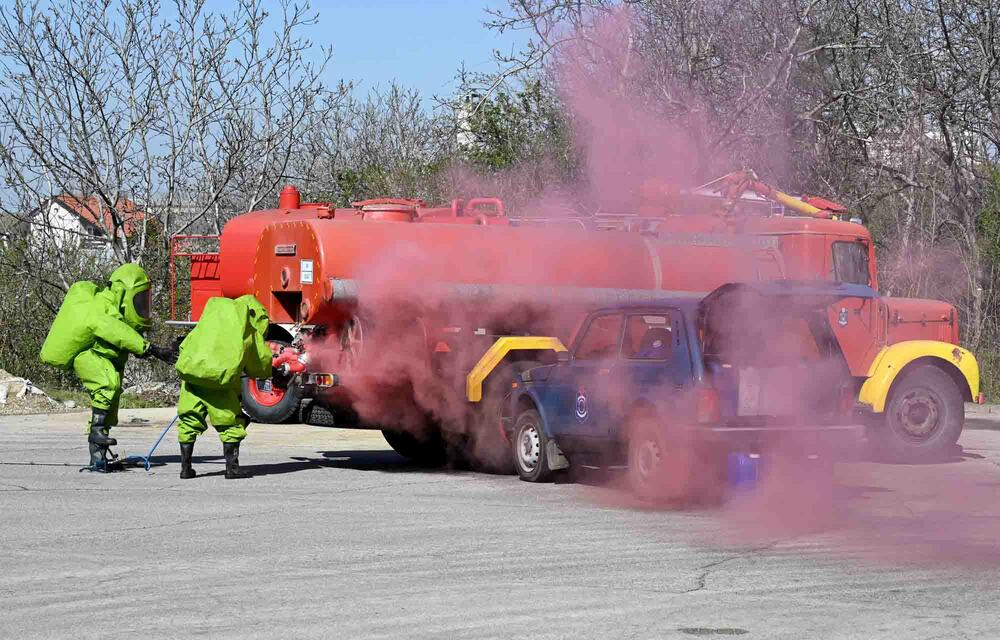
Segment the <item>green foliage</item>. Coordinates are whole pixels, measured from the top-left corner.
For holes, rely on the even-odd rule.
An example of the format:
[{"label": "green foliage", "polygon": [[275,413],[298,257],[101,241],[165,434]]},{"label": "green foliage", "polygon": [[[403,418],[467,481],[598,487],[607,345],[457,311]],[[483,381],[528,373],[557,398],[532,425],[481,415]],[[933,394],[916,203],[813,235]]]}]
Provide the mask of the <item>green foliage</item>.
[{"label": "green foliage", "polygon": [[[332,176],[333,188],[308,193],[309,199],[322,202],[330,202],[339,207],[347,207],[356,201],[379,197],[423,197],[430,200],[436,199],[427,192],[434,193],[433,186],[442,165],[440,160],[435,159],[431,161],[409,162],[397,162],[390,166],[375,164],[368,164],[357,167],[346,167],[334,171]],[[411,189],[400,191],[401,185],[409,185]]]},{"label": "green foliage", "polygon": [[995,404],[1000,403],[1000,347],[995,341],[991,348],[983,349],[976,355],[980,366],[981,374],[981,390],[985,395],[987,403]]},{"label": "green foliage", "polygon": [[1000,170],[994,171],[988,194],[986,206],[977,218],[978,237],[984,276],[984,299],[987,304],[985,334],[977,355],[981,369],[983,390],[990,402],[1000,402],[1000,316],[1000,257]]},{"label": "green foliage", "polygon": [[[155,395],[141,395],[133,393],[123,393],[120,400],[119,409],[126,409],[153,408],[168,406],[171,404],[166,397]],[[90,398],[87,392],[71,388],[44,389],[48,395],[59,402],[74,401],[79,408],[84,409],[90,406]]]},{"label": "green foliage", "polygon": [[987,200],[987,205],[978,217],[977,222],[977,229],[980,242],[980,250],[987,263],[992,266],[1000,266],[1000,171],[994,173]]},{"label": "green foliage", "polygon": [[[5,246],[0,243],[0,367],[13,375],[30,379],[37,382],[55,383],[65,383],[70,377],[63,372],[41,364],[38,355],[61,296],[61,291],[55,285],[37,277],[29,277],[28,269],[23,266],[26,249],[25,242],[19,241]],[[50,305],[49,300],[55,300],[55,306]]]},{"label": "green foliage", "polygon": [[567,115],[554,91],[539,79],[530,79],[516,89],[499,89],[484,99],[478,98],[475,92],[467,94],[464,104],[459,106],[459,134],[469,141],[460,148],[459,153],[475,168],[482,171],[506,170],[521,164],[539,161],[543,158],[553,160],[567,177],[575,172],[578,162],[572,143]]}]

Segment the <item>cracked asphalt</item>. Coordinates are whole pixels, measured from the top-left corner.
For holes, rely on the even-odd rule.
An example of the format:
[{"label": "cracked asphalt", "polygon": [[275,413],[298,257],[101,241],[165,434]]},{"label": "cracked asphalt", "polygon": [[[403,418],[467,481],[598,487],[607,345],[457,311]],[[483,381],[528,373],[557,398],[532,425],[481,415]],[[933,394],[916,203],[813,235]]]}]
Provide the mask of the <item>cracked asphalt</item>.
[{"label": "cracked asphalt", "polygon": [[[0,425],[0,638],[91,638],[132,633],[158,639],[197,636],[217,638],[724,638],[1000,638],[1000,542],[1000,431],[966,430],[953,461],[920,467],[859,462],[837,466],[845,516],[806,531],[721,543],[728,522],[716,509],[648,510],[585,476],[583,482],[530,485],[515,478],[413,468],[389,449],[379,433],[300,426],[252,426],[241,460],[257,476],[241,482],[222,479],[221,445],[211,431],[195,447],[197,480],[179,481],[175,434],[168,435],[152,469],[104,475],[77,472],[87,455],[81,413],[52,416],[3,416]],[[168,410],[131,410],[122,415],[149,421],[114,429],[123,450],[137,454],[150,445],[171,416]],[[910,535],[937,522],[949,523],[931,538]],[[935,489],[961,482],[963,500]],[[945,545],[963,552],[925,562]],[[863,526],[891,522],[893,535]],[[989,428],[994,418],[976,418]]]}]

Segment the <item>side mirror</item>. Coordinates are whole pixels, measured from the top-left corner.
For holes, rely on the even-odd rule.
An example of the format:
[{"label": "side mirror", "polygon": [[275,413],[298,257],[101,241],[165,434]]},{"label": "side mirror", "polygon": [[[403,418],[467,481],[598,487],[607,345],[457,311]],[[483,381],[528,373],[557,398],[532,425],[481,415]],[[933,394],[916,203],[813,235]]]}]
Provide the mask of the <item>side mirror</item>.
[{"label": "side mirror", "polygon": [[556,353],[556,361],[559,363],[568,363],[571,359],[571,354],[567,351],[560,351]]}]

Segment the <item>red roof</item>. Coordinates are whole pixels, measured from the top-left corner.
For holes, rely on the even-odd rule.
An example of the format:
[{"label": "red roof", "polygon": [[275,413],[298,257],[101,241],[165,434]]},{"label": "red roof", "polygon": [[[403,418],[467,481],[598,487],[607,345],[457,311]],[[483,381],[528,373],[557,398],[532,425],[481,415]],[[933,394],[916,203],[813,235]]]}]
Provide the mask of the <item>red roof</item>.
[{"label": "red roof", "polygon": [[[82,200],[76,196],[64,194],[55,198],[58,203],[66,209],[91,224],[102,227],[106,233],[111,233],[114,227],[111,212],[100,198],[92,197]],[[136,226],[142,223],[146,216],[144,212],[138,210],[135,203],[127,198],[119,198],[115,208],[122,221],[125,234],[130,236]]]}]

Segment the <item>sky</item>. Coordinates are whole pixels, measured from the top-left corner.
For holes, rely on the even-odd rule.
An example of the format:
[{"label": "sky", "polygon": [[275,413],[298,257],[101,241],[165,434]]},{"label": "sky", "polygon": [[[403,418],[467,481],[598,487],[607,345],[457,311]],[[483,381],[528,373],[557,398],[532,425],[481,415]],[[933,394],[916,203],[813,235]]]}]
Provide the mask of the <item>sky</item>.
[{"label": "sky", "polygon": [[395,80],[405,87],[418,89],[426,102],[434,95],[449,96],[456,88],[455,76],[462,62],[469,72],[496,70],[492,52],[496,48],[507,51],[524,43],[526,36],[520,33],[498,34],[481,26],[489,17],[483,7],[504,7],[507,3],[500,0],[312,0],[312,6],[319,14],[319,22],[307,32],[316,45],[329,44],[333,45],[333,61],[327,68],[325,80],[331,85],[342,79],[356,82],[362,93],[376,86],[384,86]]}]

